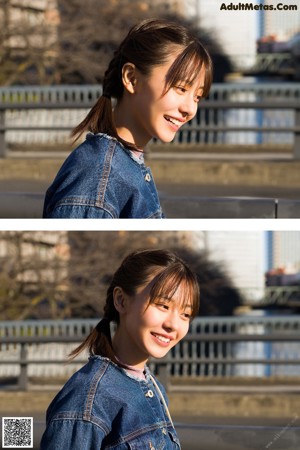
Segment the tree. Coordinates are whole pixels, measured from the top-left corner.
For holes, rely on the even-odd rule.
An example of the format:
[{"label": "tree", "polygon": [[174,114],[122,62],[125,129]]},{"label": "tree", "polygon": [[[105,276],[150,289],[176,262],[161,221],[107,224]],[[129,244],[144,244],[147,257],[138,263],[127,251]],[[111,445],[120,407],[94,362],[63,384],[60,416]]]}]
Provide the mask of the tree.
[{"label": "tree", "polygon": [[[2,0],[0,5],[2,8],[2,15],[0,11],[0,84],[9,85],[16,84],[49,84],[54,82],[53,66],[56,53],[57,39],[56,32],[57,16],[49,14],[53,11],[46,8],[48,7],[41,8],[41,2],[37,6],[34,1],[17,2],[10,0]],[[52,5],[53,1],[45,4]]]},{"label": "tree", "polygon": [[56,62],[56,71],[60,78],[60,83],[79,84],[83,83],[88,84],[102,83],[105,71],[117,47],[132,26],[143,19],[163,16],[166,12],[168,2],[137,0],[101,0],[88,0],[84,2],[77,0],[58,0],[61,21],[58,30],[59,49]]},{"label": "tree", "polygon": [[241,299],[223,265],[211,259],[203,250],[194,250],[196,240],[193,232],[166,231],[100,231],[42,232],[20,232],[12,231],[0,233],[1,266],[0,273],[0,313],[3,320],[18,319],[96,318],[101,317],[106,297],[106,292],[113,274],[125,256],[133,250],[149,248],[167,248],[174,251],[186,261],[197,275],[200,287],[200,316],[216,315],[232,315],[239,304]]},{"label": "tree", "polygon": [[0,317],[5,320],[21,320],[31,318],[61,318],[71,315],[65,302],[65,293],[67,286],[67,269],[68,251],[66,247],[65,236],[63,232],[27,232],[10,231],[1,233],[0,238],[1,251],[0,280]]},{"label": "tree", "polygon": [[230,62],[215,39],[213,35],[201,27],[197,27],[195,23],[184,19],[184,7],[178,2],[176,8],[174,3],[166,0],[87,0],[83,2],[79,0],[45,0],[43,8],[41,1],[37,6],[35,0],[25,0],[21,2],[14,0],[0,0],[4,10],[0,14],[0,84],[95,84],[101,83],[106,69],[114,51],[132,26],[143,19],[154,17],[165,17],[185,24],[195,30],[203,42],[211,52],[216,66],[215,75],[215,81],[220,81],[224,78],[224,74],[230,70]]},{"label": "tree", "polygon": [[193,240],[192,233],[168,232],[135,232],[131,231],[109,232],[103,231],[101,232],[69,232],[69,239],[71,256],[70,263],[70,277],[72,281],[69,293],[70,309],[77,317],[84,317],[101,316],[106,296],[106,291],[112,276],[123,258],[131,251],[143,248],[167,248],[174,251],[186,261],[197,275],[200,288],[200,316],[228,316],[233,315],[234,311],[241,303],[240,295],[226,271],[224,265],[211,259],[204,250],[193,251]]}]

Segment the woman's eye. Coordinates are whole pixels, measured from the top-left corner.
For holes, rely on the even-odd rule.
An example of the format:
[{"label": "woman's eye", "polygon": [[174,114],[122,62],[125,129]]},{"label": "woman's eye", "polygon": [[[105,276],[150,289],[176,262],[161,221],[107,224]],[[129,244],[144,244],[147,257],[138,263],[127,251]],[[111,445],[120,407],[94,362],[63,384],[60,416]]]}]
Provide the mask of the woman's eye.
[{"label": "woman's eye", "polygon": [[186,319],[191,320],[191,314],[185,313],[183,313],[183,317]]},{"label": "woman's eye", "polygon": [[160,307],[160,308],[168,310],[169,308],[169,306],[167,304],[163,303],[156,303],[156,306]]},{"label": "woman's eye", "polygon": [[175,87],[179,92],[184,93],[188,90],[183,86],[175,86]]}]

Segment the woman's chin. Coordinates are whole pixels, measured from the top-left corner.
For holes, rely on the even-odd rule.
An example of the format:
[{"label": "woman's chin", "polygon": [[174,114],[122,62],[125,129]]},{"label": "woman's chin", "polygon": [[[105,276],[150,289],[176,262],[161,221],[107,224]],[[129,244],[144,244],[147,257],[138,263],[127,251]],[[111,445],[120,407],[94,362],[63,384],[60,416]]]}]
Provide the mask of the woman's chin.
[{"label": "woman's chin", "polygon": [[162,142],[168,144],[166,143],[170,143],[174,140],[175,136],[173,135],[171,136],[158,136],[155,138]]}]

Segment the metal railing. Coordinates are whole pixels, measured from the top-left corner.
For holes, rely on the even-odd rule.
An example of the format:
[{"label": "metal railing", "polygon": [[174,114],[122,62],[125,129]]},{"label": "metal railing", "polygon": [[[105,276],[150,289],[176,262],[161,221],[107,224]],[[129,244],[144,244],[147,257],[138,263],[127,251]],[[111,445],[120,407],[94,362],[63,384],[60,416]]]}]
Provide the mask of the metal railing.
[{"label": "metal railing", "polygon": [[[300,375],[300,318],[296,316],[270,317],[264,316],[254,317],[210,318],[197,318],[192,322],[189,334],[161,360],[150,360],[150,367],[163,381],[166,385],[170,385],[170,379],[176,377],[192,378],[201,376],[226,377],[239,376]],[[80,342],[96,324],[97,320],[45,321],[4,322],[0,323],[1,348],[0,369],[0,377],[17,375],[19,389],[27,389],[29,376],[54,376],[61,375],[68,376],[82,365],[87,359],[78,359],[70,364],[65,364],[66,356],[75,345]],[[16,372],[3,371],[4,367],[17,368]]]},{"label": "metal railing", "polygon": [[[300,159],[300,83],[253,84],[229,83],[213,85],[209,99],[202,102],[195,118],[179,131],[172,143],[179,144],[192,144],[205,143],[240,144],[249,142],[248,135],[252,144],[270,143],[275,145],[281,143],[294,145],[294,159]],[[7,157],[6,146],[7,142],[18,142],[17,137],[19,133],[19,142],[26,142],[25,135],[30,137],[31,141],[52,143],[68,141],[69,130],[81,120],[100,94],[102,86],[59,86],[51,87],[0,88],[0,157]],[[56,131],[53,138],[49,137]]]}]

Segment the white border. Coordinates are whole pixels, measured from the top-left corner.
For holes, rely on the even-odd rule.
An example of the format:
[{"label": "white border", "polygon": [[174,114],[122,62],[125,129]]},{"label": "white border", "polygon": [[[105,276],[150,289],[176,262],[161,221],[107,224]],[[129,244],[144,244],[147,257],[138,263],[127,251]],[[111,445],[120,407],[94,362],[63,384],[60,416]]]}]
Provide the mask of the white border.
[{"label": "white border", "polygon": [[131,231],[200,231],[204,230],[227,231],[257,231],[270,230],[279,231],[283,230],[300,231],[300,219],[160,219],[104,219],[5,219],[0,219],[0,231],[39,231],[37,230],[46,231],[98,231],[118,231],[122,230]]}]

